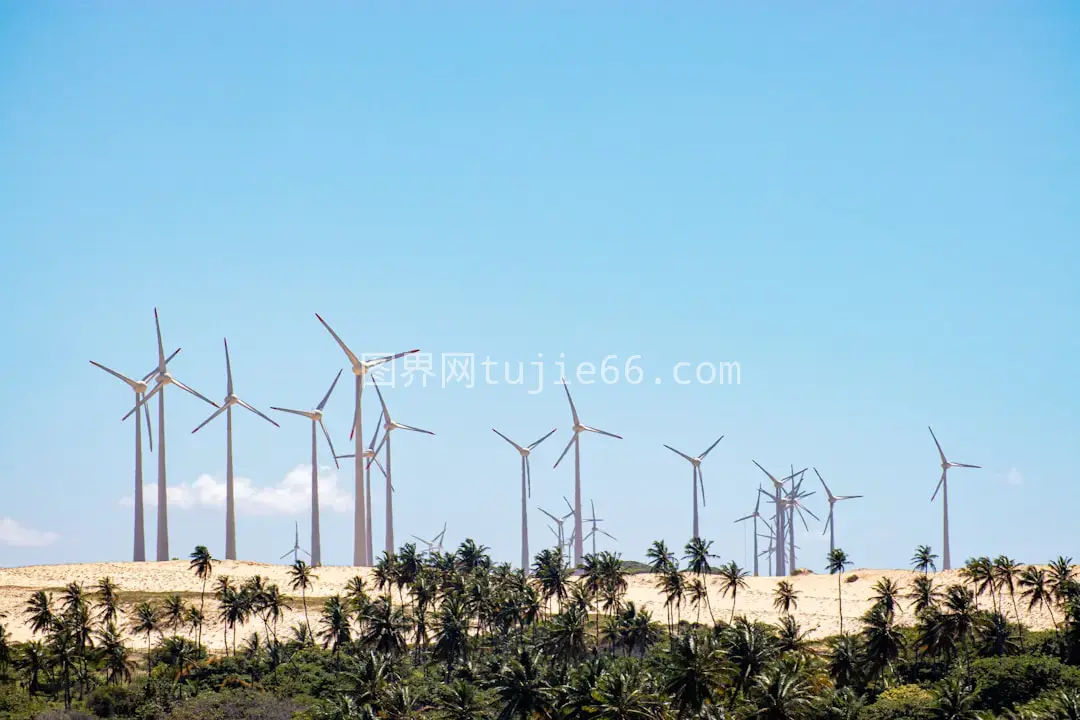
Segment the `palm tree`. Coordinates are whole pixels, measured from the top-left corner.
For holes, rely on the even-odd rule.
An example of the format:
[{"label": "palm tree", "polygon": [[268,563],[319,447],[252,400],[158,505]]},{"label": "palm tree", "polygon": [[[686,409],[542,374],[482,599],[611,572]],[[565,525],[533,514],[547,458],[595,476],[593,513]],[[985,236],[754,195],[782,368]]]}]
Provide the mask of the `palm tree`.
[{"label": "palm tree", "polygon": [[509,720],[515,716],[521,720],[528,720],[535,718],[547,717],[551,709],[552,689],[543,678],[534,656],[527,650],[521,650],[515,659],[504,665],[496,675],[492,687],[502,707],[498,715],[499,720]]},{"label": "palm tree", "polygon": [[591,693],[592,704],[585,707],[585,711],[596,720],[655,720],[658,700],[648,692],[646,683],[639,673],[612,670],[602,672]]},{"label": "palm tree", "polygon": [[159,613],[148,601],[143,601],[135,608],[135,612],[129,623],[129,629],[136,634],[145,634],[147,638],[147,674],[151,673],[151,634],[155,632],[161,633],[162,626]]},{"label": "palm tree", "polygon": [[960,572],[967,582],[971,583],[977,610],[978,604],[978,597],[989,589],[993,603],[994,596],[994,581],[993,566],[988,557],[979,557],[977,558],[969,558]]},{"label": "palm tree", "polygon": [[1021,649],[1023,649],[1023,626],[1020,619],[1015,594],[1017,581],[1021,571],[1022,565],[1004,555],[1000,555],[994,560],[993,571],[999,588],[1007,590],[1013,607],[1019,631]]},{"label": "palm tree", "polygon": [[55,625],[49,639],[49,650],[53,664],[59,668],[61,681],[64,692],[64,702],[65,710],[70,710],[72,702],[72,674],[78,672],[79,650],[74,637],[63,624]]},{"label": "palm tree", "polygon": [[37,693],[40,687],[40,678],[42,674],[48,672],[51,663],[51,659],[42,641],[31,641],[23,645],[17,661],[17,665],[26,678],[26,688],[31,697]]},{"label": "palm tree", "polygon": [[893,663],[900,655],[904,646],[904,637],[893,623],[894,616],[885,603],[878,601],[863,618],[863,648],[867,661],[877,675],[883,678],[887,670],[891,669]]},{"label": "palm tree", "polygon": [[838,589],[838,602],[840,631],[840,635],[843,636],[842,587],[841,584],[843,573],[848,565],[852,564],[846,553],[841,548],[836,548],[829,553],[827,557],[827,567],[830,574],[836,574],[838,577],[837,585]]},{"label": "palm tree", "polygon": [[586,646],[586,626],[587,618],[584,611],[578,606],[572,605],[554,617],[542,641],[541,646],[549,656],[557,660],[565,667],[571,662],[579,660],[585,654]]},{"label": "palm tree", "polygon": [[683,559],[687,561],[687,570],[700,576],[711,574],[710,559],[718,559],[718,556],[710,552],[713,542],[699,537],[694,537],[686,545],[684,549],[685,554]]},{"label": "palm tree", "polygon": [[561,550],[543,549],[536,557],[533,566],[533,576],[538,585],[545,604],[550,605],[551,598],[557,598],[559,609],[567,595],[567,584],[570,570],[566,567]]},{"label": "palm tree", "polygon": [[324,646],[332,649],[332,653],[336,656],[342,645],[351,642],[351,627],[348,613],[340,595],[335,595],[325,600],[321,615],[319,637],[323,640]]},{"label": "palm tree", "polygon": [[23,613],[28,616],[27,623],[35,635],[39,633],[45,634],[49,632],[57,621],[56,615],[52,605],[52,597],[43,590],[38,590],[32,594]]},{"label": "palm tree", "polygon": [[797,720],[810,714],[813,708],[815,694],[805,675],[798,666],[787,663],[778,663],[760,676],[757,680],[756,697],[758,709],[756,715],[766,720]]},{"label": "palm tree", "polygon": [[1056,629],[1058,626],[1052,610],[1052,591],[1045,569],[1029,565],[1022,569],[1018,583],[1021,589],[1021,595],[1028,600],[1028,612],[1041,605],[1046,607],[1053,623]]},{"label": "palm tree", "polygon": [[732,593],[732,605],[729,623],[734,621],[734,616],[738,589],[744,589],[749,586],[746,580],[748,573],[742,569],[733,560],[725,565],[722,565],[718,570],[721,580],[721,594],[726,597],[729,591]]},{"label": "palm tree", "polygon": [[[202,581],[202,587],[200,596],[199,617],[203,616],[204,608],[206,584],[213,572],[213,564],[214,560],[206,546],[201,545],[197,545],[194,550],[190,555],[189,567],[193,570],[197,578]],[[202,627],[200,622],[196,639],[196,644],[201,646],[201,631]]]},{"label": "palm tree", "polygon": [[186,605],[179,594],[172,594],[166,598],[161,611],[162,617],[162,621],[165,627],[174,632],[175,632],[184,625],[186,614]]},{"label": "palm tree", "polygon": [[99,634],[100,649],[103,658],[107,684],[130,681],[135,664],[123,642],[122,636],[113,622],[109,622]]},{"label": "palm tree", "polygon": [[803,631],[792,615],[788,614],[781,617],[776,634],[777,650],[783,654],[796,654],[805,653],[810,650],[811,646],[809,639],[810,631]]},{"label": "palm tree", "polygon": [[883,577],[876,582],[872,589],[875,593],[871,598],[874,602],[875,606],[881,608],[890,624],[894,618],[901,590],[899,584],[890,578]]},{"label": "palm tree", "polygon": [[687,590],[689,597],[689,603],[696,611],[696,623],[700,625],[700,613],[702,604],[708,604],[708,590],[703,580],[699,577],[694,577],[689,582],[687,586]]},{"label": "palm tree", "polygon": [[657,580],[658,587],[665,596],[665,601],[664,605],[667,611],[669,638],[673,637],[674,620],[682,603],[686,588],[684,579],[676,564],[667,566],[667,568]]},{"label": "palm tree", "polygon": [[667,571],[676,563],[674,555],[663,540],[655,540],[647,551],[646,555],[650,562],[651,572],[659,574]]},{"label": "palm tree", "polygon": [[483,720],[489,716],[489,710],[490,702],[486,695],[475,685],[462,678],[442,687],[436,699],[435,707],[437,716],[442,720]]},{"label": "palm tree", "polygon": [[958,678],[950,678],[935,692],[937,711],[937,715],[940,720],[977,720],[980,716],[973,708],[975,698],[973,690],[964,682]]},{"label": "palm tree", "polygon": [[721,645],[728,661],[734,665],[738,672],[734,689],[735,695],[741,695],[754,679],[775,656],[777,649],[764,625],[752,623],[744,617],[740,617],[725,629],[720,636]]},{"label": "palm tree", "polygon": [[449,679],[457,661],[466,659],[468,652],[469,614],[466,606],[460,597],[451,596],[441,604],[437,621],[434,650],[434,657],[446,665],[447,679]]},{"label": "palm tree", "polygon": [[790,616],[792,610],[797,609],[798,599],[798,592],[790,581],[782,580],[778,582],[774,595],[773,604],[775,609],[781,612],[785,615]]},{"label": "palm tree", "polygon": [[308,608],[306,600],[306,593],[313,585],[314,580],[318,579],[318,576],[314,574],[314,569],[308,565],[301,559],[296,559],[295,563],[290,568],[290,588],[293,590],[300,590],[302,594],[302,599],[306,624],[310,631],[310,623],[308,615]]},{"label": "palm tree", "polygon": [[907,596],[912,602],[911,609],[916,616],[921,616],[936,609],[940,602],[941,592],[936,588],[934,579],[928,575],[918,576],[913,579],[912,587]]},{"label": "palm tree", "polygon": [[703,643],[691,634],[678,639],[666,653],[664,659],[665,673],[663,690],[673,704],[678,718],[684,718],[701,711],[703,707],[717,702],[720,698],[727,673],[719,652],[707,643]]},{"label": "palm tree", "polygon": [[1074,577],[1074,570],[1071,557],[1059,556],[1056,560],[1052,561],[1048,568],[1049,587],[1055,600],[1062,603],[1076,590],[1076,581]]},{"label": "palm tree", "polygon": [[270,583],[265,588],[260,599],[259,606],[264,622],[264,626],[268,626],[268,630],[272,635],[274,644],[278,641],[276,628],[283,616],[285,610],[291,609],[276,583]]},{"label": "palm tree", "polygon": [[657,640],[658,633],[652,623],[651,614],[646,610],[639,610],[632,602],[628,602],[615,616],[609,619],[606,635],[612,648],[622,648],[627,656],[634,655],[644,655],[645,651]]},{"label": "palm tree", "polygon": [[396,655],[402,653],[406,648],[405,637],[409,624],[405,617],[404,612],[400,607],[394,608],[387,597],[372,602],[364,616],[364,621],[367,629],[362,639],[366,645],[385,655]]},{"label": "palm tree", "polygon": [[912,567],[917,571],[922,572],[925,576],[931,570],[936,571],[936,560],[939,556],[933,553],[931,547],[927,545],[918,545],[911,559]]},{"label": "palm tree", "polygon": [[100,599],[99,601],[101,606],[99,616],[99,620],[101,624],[106,626],[115,622],[118,618],[118,607],[119,603],[118,586],[110,577],[107,576],[100,579],[95,587]]}]

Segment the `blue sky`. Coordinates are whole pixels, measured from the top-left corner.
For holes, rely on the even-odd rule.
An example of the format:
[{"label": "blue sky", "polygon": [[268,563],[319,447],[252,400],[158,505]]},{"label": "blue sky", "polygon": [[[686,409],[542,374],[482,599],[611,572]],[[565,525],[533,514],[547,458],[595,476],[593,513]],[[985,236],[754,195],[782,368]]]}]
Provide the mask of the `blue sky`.
[{"label": "blue sky", "polygon": [[[1080,18],[1074,3],[972,2],[947,3],[457,3],[191,4],[8,4],[0,12],[0,338],[0,456],[4,461],[0,565],[130,558],[133,428],[119,420],[131,403],[124,386],[87,364],[91,358],[135,375],[155,363],[152,309],[160,308],[167,350],[184,347],[171,368],[178,378],[218,400],[224,393],[222,338],[228,336],[239,395],[260,408],[314,406],[345,359],[313,316],[319,311],[360,353],[418,348],[514,363],[564,357],[567,365],[640,355],[645,382],[574,386],[583,420],[626,438],[584,438],[584,490],[620,542],[603,545],[638,559],[655,537],[680,546],[690,535],[690,468],[661,443],[696,453],[726,435],[704,464],[708,496],[701,527],[723,559],[749,564],[748,533],[731,521],[749,511],[760,476],[751,458],[773,469],[815,465],[838,492],[867,496],[839,508],[838,540],[859,566],[903,566],[919,542],[940,550],[941,505],[928,502],[939,474],[928,422],[953,458],[985,466],[950,478],[954,563],[970,555],[1007,553],[1025,562],[1076,553],[1078,393],[1080,228]],[[531,540],[537,550],[549,537],[538,511],[572,494],[572,466],[550,468],[569,434],[569,413],[549,364],[543,393],[516,386],[397,388],[386,393],[398,418],[438,434],[402,436],[394,453],[398,537],[431,534],[448,521],[448,542],[472,535],[503,561],[518,557],[517,456],[489,428],[526,442],[560,428],[534,457]],[[241,558],[273,561],[291,545],[294,519],[307,533],[307,508],[281,484],[308,471],[309,437],[302,421],[282,418],[280,430],[244,414],[236,420],[236,472],[259,490],[238,518]],[[224,480],[224,425],[189,434],[211,408],[172,391],[168,411],[170,487]],[[223,556],[223,508],[189,488],[190,508],[170,508],[173,555],[202,542]],[[741,385],[679,385],[670,380],[675,362],[739,362]],[[327,507],[323,519],[324,560],[341,565],[351,557],[351,516]],[[353,405],[341,386],[328,404],[328,424],[342,453]],[[815,523],[799,564],[820,569],[828,544]],[[337,477],[342,494],[353,484],[347,466]],[[371,393],[364,411],[369,429],[377,412]],[[156,458],[146,456],[146,481],[154,483]],[[821,491],[808,504],[823,516]]]}]

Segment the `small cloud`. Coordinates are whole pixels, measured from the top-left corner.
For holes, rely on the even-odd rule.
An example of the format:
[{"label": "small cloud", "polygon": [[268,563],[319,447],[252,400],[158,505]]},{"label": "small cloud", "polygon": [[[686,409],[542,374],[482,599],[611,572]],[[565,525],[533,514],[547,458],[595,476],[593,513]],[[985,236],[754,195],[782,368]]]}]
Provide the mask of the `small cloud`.
[{"label": "small cloud", "polygon": [[1019,486],[1024,484],[1024,475],[1015,467],[1009,471],[1005,477],[1006,483],[1010,485]]},{"label": "small cloud", "polygon": [[[278,484],[271,486],[256,486],[250,478],[234,477],[234,490],[238,512],[253,515],[297,515],[310,510],[311,482],[311,466],[301,465],[290,471]],[[224,480],[219,481],[207,474],[202,474],[192,483],[181,483],[167,487],[167,497],[170,508],[185,510],[200,508],[224,508],[226,500],[226,485]],[[341,487],[339,477],[328,468],[319,468],[318,484],[321,508],[344,514],[352,507],[351,495]],[[144,485],[144,502],[149,506],[157,506],[157,484],[152,483]],[[133,506],[133,498],[128,496],[121,499],[121,505]]]},{"label": "small cloud", "polygon": [[48,546],[56,542],[60,536],[53,532],[44,532],[25,527],[15,520],[9,517],[0,518],[0,544],[16,547],[43,547]]}]

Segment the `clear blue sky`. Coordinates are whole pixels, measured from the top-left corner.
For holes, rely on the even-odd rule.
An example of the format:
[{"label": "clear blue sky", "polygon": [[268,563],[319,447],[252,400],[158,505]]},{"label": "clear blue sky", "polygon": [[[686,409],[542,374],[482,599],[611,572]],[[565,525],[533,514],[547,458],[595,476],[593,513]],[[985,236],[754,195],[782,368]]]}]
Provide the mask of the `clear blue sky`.
[{"label": "clear blue sky", "polygon": [[[731,521],[750,510],[760,475],[751,458],[779,471],[791,464],[816,466],[839,492],[867,495],[840,508],[838,540],[859,566],[904,566],[918,542],[940,549],[941,505],[928,502],[939,474],[928,422],[956,460],[985,466],[950,479],[954,559],[1004,552],[1028,562],[1079,551],[1076,534],[1080,329],[1080,15],[1074,2],[970,2],[945,3],[329,3],[301,8],[285,3],[6,3],[0,13],[0,375],[0,456],[3,460],[0,565],[130,558],[133,435],[126,388],[88,364],[91,358],[135,375],[154,365],[153,306],[160,307],[167,350],[182,345],[175,376],[218,400],[224,393],[223,335],[229,338],[239,395],[258,406],[313,406],[345,359],[313,316],[321,312],[358,351],[470,352],[514,363],[565,355],[567,364],[640,354],[645,383],[575,387],[584,421],[626,436],[584,438],[584,485],[625,556],[639,559],[655,537],[681,546],[690,535],[690,467],[660,444],[700,453],[719,433],[728,436],[705,462],[708,499],[701,522],[723,559],[749,564],[745,530]],[[550,468],[570,432],[567,406],[557,387],[537,394],[506,386],[394,389],[387,396],[400,420],[434,430],[437,437],[401,436],[394,449],[398,536],[433,533],[447,520],[450,543],[472,535],[503,561],[518,557],[517,456],[489,428],[528,442],[554,426],[561,430],[535,455],[533,506],[556,507],[572,490],[572,466]],[[307,533],[307,514],[278,486],[309,459],[307,427],[285,416],[280,431],[244,414],[236,419],[236,471],[260,489],[261,512],[240,511],[240,556],[271,561],[291,545],[294,518]],[[171,390],[168,412],[170,486],[224,477],[224,425],[189,434],[210,408]],[[223,509],[196,505],[170,512],[173,555],[202,542],[223,556]],[[740,386],[676,386],[670,368],[677,362],[740,362]],[[324,510],[324,559],[337,565],[350,559],[351,517]],[[346,386],[329,401],[328,421],[342,453],[352,409]],[[799,564],[820,569],[827,544],[817,523]],[[533,549],[550,537],[533,509]],[[146,481],[154,483],[156,458],[146,455]],[[147,544],[153,554],[153,509],[148,507]],[[371,393],[365,411],[369,429],[377,410]],[[821,492],[808,502],[822,515]]]}]

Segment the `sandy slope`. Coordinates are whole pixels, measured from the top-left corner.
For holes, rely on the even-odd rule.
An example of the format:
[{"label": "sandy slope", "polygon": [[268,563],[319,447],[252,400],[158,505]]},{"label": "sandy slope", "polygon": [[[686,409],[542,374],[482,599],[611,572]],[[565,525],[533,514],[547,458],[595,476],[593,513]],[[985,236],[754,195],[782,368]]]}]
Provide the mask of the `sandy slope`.
[{"label": "sandy slope", "polygon": [[[122,606],[125,593],[137,600],[146,599],[141,593],[161,594],[175,592],[199,594],[201,587],[185,560],[157,563],[100,563],[42,566],[0,569],[0,613],[7,613],[6,624],[13,639],[21,641],[31,638],[22,616],[26,601],[35,589],[56,591],[75,580],[89,587],[104,576],[109,576],[120,586]],[[838,631],[837,600],[837,577],[807,574],[791,578],[799,594],[798,607],[794,614],[803,628],[814,629],[813,637],[834,634]],[[842,582],[844,614],[850,624],[870,606],[873,585],[879,577],[891,577],[906,589],[915,573],[904,570],[875,570],[855,569],[845,574],[845,580],[856,576],[854,582]],[[748,578],[749,587],[738,594],[736,612],[757,620],[775,622],[778,616],[772,606],[772,597],[778,578]],[[317,569],[318,579],[308,604],[315,627],[322,598],[341,592],[349,579],[358,574],[363,575],[371,587],[370,570],[352,567],[325,567]],[[215,565],[214,576],[229,575],[238,581],[255,574],[261,574],[288,592],[288,566],[239,561],[221,561]],[[628,599],[650,610],[659,623],[665,622],[664,598],[654,587],[654,578],[648,575],[629,576]],[[217,608],[211,597],[207,602],[206,614],[211,621],[204,632],[204,640],[212,647],[220,649],[223,645],[222,626],[214,620]],[[709,581],[711,603],[716,617],[727,619],[731,611],[731,597],[721,597],[719,579],[713,576]],[[1029,627],[1041,629],[1053,627],[1049,615],[1043,610],[1029,614],[1018,597],[1021,616]],[[282,625],[282,630],[302,620],[302,607],[298,596]],[[956,570],[935,575],[942,586],[961,581]],[[698,612],[684,603],[681,614],[684,619],[694,620]],[[912,623],[912,616],[905,611],[900,618],[901,623]],[[257,629],[257,624],[249,624],[240,634]],[[702,618],[708,620],[708,611],[702,608]],[[1011,604],[1007,604],[1008,615],[1012,616]]]}]

